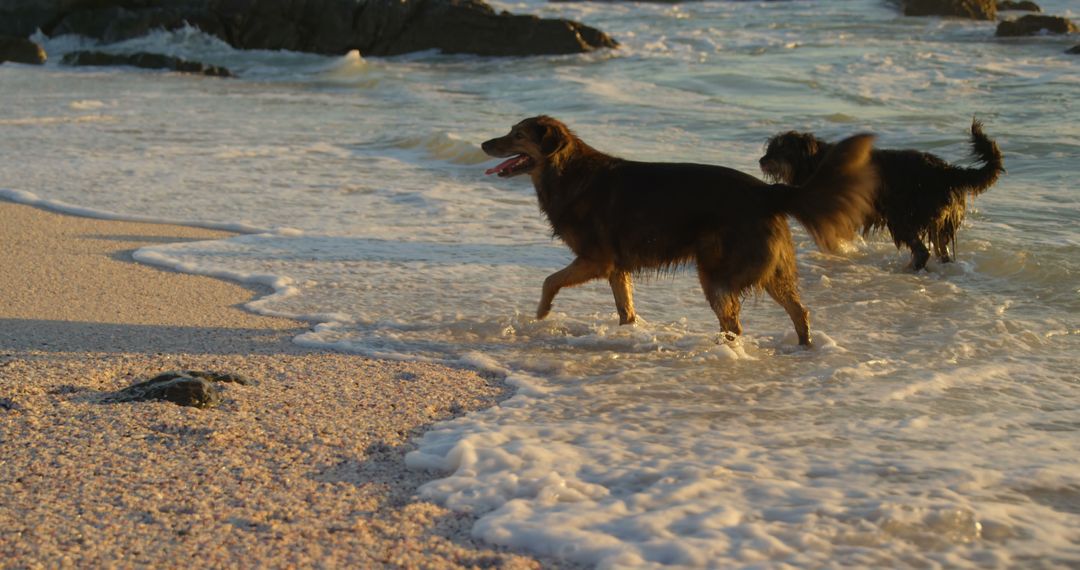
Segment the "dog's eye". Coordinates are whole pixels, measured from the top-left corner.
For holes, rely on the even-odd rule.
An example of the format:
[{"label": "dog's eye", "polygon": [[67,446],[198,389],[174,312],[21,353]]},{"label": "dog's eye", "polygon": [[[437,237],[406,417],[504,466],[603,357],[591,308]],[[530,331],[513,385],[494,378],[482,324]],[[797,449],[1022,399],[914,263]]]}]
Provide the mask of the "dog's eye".
[{"label": "dog's eye", "polygon": [[518,139],[522,139],[525,138],[525,134],[523,132],[519,131],[514,134],[514,138]]}]

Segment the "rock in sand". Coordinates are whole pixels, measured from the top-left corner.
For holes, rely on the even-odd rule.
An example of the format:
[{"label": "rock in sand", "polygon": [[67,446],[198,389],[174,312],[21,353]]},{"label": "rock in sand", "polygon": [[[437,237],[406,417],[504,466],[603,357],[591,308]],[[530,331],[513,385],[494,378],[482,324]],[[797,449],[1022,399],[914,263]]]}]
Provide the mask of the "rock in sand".
[{"label": "rock in sand", "polygon": [[125,388],[103,399],[106,403],[133,402],[156,400],[170,401],[179,405],[200,408],[214,407],[220,403],[220,390],[214,386],[213,382],[230,382],[245,385],[251,384],[251,380],[241,375],[189,370],[165,372],[150,379]]}]

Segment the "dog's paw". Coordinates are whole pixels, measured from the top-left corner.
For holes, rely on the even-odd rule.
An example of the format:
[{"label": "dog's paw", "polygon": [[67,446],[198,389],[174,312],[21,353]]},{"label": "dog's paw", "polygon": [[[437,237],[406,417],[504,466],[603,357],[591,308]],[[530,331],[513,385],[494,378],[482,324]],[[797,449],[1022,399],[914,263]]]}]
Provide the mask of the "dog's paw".
[{"label": "dog's paw", "polygon": [[907,267],[910,271],[917,273],[921,271],[929,271],[927,268],[927,264],[929,260],[929,254],[925,255],[913,255]]},{"label": "dog's paw", "polygon": [[550,303],[546,305],[542,304],[538,306],[536,314],[536,320],[542,320],[547,317],[550,312],[552,307]]},{"label": "dog's paw", "polygon": [[739,335],[733,332],[729,331],[724,331],[718,334],[717,341],[716,341],[718,345],[729,344],[733,344],[739,342]]}]

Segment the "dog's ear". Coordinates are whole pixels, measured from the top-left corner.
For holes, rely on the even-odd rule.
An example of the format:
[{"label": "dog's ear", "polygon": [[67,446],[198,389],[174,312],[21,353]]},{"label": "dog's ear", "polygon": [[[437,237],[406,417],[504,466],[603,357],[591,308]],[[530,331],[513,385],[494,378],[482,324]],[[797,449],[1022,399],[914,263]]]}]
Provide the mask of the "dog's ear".
[{"label": "dog's ear", "polygon": [[559,129],[553,126],[544,127],[546,131],[541,141],[541,149],[544,154],[548,155],[553,154],[559,150],[564,145],[565,139]]},{"label": "dog's ear", "polygon": [[558,125],[541,123],[539,122],[534,125],[534,140],[538,143],[541,153],[546,156],[556,153],[565,145],[566,137]]},{"label": "dog's ear", "polygon": [[818,140],[811,134],[808,133],[799,135],[799,139],[803,147],[806,156],[814,156],[823,150]]}]

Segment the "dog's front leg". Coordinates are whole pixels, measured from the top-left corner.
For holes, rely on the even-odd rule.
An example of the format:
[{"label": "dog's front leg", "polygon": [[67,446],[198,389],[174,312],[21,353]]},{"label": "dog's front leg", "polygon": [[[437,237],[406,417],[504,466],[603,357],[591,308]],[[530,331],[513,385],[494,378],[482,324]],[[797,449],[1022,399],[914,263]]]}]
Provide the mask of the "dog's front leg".
[{"label": "dog's front leg", "polygon": [[620,319],[620,325],[633,324],[636,320],[636,315],[633,304],[633,288],[631,275],[628,271],[614,270],[609,277],[609,281],[615,300],[616,306]]},{"label": "dog's front leg", "polygon": [[576,286],[591,280],[607,276],[610,270],[597,264],[581,258],[577,258],[565,268],[552,274],[544,280],[542,297],[538,307],[536,316],[538,320],[546,317],[550,312],[554,298],[561,288]]},{"label": "dog's front leg", "polygon": [[919,237],[912,237],[904,240],[913,254],[910,264],[911,270],[918,271],[924,269],[930,257],[930,253]]}]

